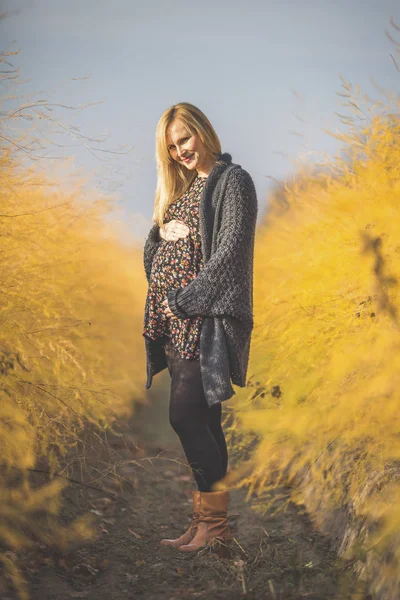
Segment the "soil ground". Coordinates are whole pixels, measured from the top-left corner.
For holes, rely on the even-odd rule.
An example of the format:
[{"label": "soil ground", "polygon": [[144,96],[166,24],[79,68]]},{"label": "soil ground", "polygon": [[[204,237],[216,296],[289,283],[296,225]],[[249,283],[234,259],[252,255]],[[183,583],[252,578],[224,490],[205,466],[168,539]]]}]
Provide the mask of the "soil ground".
[{"label": "soil ground", "polygon": [[[177,537],[187,528],[191,515],[191,490],[195,488],[176,435],[169,426],[166,388],[164,383],[152,392],[153,402],[138,412],[129,424],[121,425],[123,437],[111,436],[108,440],[108,460],[113,467],[95,486],[106,491],[90,489],[79,485],[69,485],[64,492],[64,506],[61,517],[64,523],[91,510],[95,537],[62,553],[42,543],[36,543],[20,556],[20,562],[32,600],[68,600],[72,598],[86,598],[90,600],[125,600],[129,599],[164,600],[186,599],[227,600],[240,599],[291,600],[368,599],[363,586],[355,581],[350,569],[337,560],[328,539],[315,530],[307,515],[297,506],[289,504],[285,511],[263,514],[257,508],[258,499],[246,502],[246,490],[233,490],[230,494],[229,520],[234,538],[225,554],[204,550],[197,553],[184,554],[173,548],[161,546],[159,542],[162,537]],[[0,592],[1,600],[13,600],[17,597],[6,582]],[[118,489],[116,475],[125,477],[125,483]],[[104,445],[100,444],[93,454],[104,455]],[[79,479],[88,475],[82,471],[74,476]]]}]

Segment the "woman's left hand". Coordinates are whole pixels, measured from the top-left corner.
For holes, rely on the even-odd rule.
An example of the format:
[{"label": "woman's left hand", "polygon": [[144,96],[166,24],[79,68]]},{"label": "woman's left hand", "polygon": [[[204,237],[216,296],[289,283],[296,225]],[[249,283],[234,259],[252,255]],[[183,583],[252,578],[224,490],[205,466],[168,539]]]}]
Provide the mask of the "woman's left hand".
[{"label": "woman's left hand", "polygon": [[164,311],[167,317],[174,318],[176,319],[177,318],[175,314],[170,310],[168,303],[168,298],[161,302],[164,308]]}]

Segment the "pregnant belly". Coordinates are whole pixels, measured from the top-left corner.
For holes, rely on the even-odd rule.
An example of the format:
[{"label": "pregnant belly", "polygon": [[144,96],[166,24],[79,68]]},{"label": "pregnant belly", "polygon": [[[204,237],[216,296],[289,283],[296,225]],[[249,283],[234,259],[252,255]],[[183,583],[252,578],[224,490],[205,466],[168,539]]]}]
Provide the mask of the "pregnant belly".
[{"label": "pregnant belly", "polygon": [[185,237],[175,241],[169,241],[163,240],[156,252],[153,258],[150,280],[152,284],[161,289],[169,289],[179,287],[183,287],[196,276],[196,271],[190,240]]}]

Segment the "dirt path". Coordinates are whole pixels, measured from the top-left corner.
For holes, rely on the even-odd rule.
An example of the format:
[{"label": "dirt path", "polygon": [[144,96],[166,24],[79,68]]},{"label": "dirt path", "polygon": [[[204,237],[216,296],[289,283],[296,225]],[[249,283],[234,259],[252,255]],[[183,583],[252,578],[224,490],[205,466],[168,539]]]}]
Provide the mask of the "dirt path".
[{"label": "dirt path", "polygon": [[[245,491],[231,491],[229,520],[234,538],[228,559],[206,550],[196,554],[182,554],[176,549],[160,546],[159,541],[164,536],[179,536],[190,522],[192,481],[176,438],[168,423],[165,393],[161,393],[159,385],[159,396],[137,416],[124,435],[125,442],[117,438],[110,439],[109,444],[123,461],[116,468],[131,483],[118,492],[128,504],[100,492],[73,485],[65,491],[64,521],[91,510],[97,538],[61,554],[39,543],[23,555],[23,568],[33,600],[67,600],[71,598],[86,598],[91,600],[162,599],[166,600],[203,598],[208,600],[244,598],[248,599],[297,600],[305,599],[326,600],[337,598],[368,598],[356,584],[352,575],[336,562],[327,539],[315,532],[306,515],[293,505],[274,516],[257,513],[244,501]],[[142,448],[135,450],[129,443],[133,437],[141,440]],[[13,593],[4,589],[1,595],[2,600],[15,600]],[[106,478],[102,484],[113,493],[117,491]],[[145,457],[160,457],[151,461]]]}]

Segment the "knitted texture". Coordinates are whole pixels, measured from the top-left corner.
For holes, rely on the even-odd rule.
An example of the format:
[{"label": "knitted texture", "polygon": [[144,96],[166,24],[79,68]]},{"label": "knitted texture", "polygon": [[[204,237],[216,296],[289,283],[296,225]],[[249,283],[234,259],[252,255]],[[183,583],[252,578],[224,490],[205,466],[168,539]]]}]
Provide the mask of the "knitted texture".
[{"label": "knitted texture", "polygon": [[145,243],[143,257],[144,261],[144,265],[146,276],[148,283],[150,280],[150,276],[153,258],[156,251],[161,241],[159,234],[159,226],[155,223],[150,230]]},{"label": "knitted texture", "polygon": [[[257,199],[254,184],[250,175],[239,165],[232,164],[231,157],[228,153],[221,155],[222,164],[216,164],[207,179],[199,209],[199,221],[204,265],[195,279],[183,288],[167,291],[169,308],[179,319],[199,315],[204,317],[200,338],[200,364],[205,395],[209,405],[226,400],[235,393],[230,383],[245,387],[253,322],[253,264],[255,233],[257,214]],[[161,340],[146,340],[147,376],[146,388],[151,387],[152,376],[166,367]],[[149,280],[152,259],[159,243],[158,226],[154,225],[150,231],[144,247],[144,263],[147,279]]]}]

